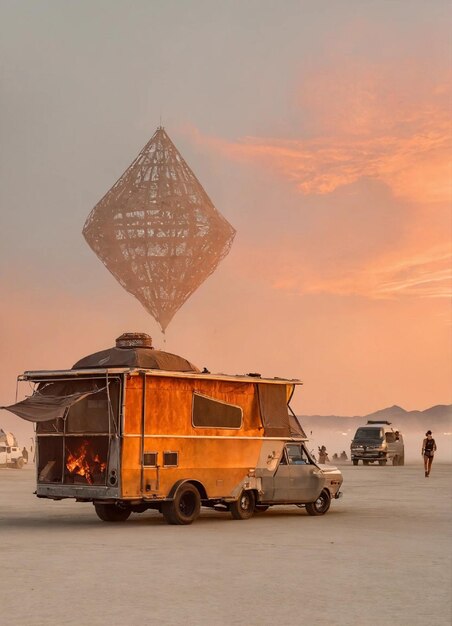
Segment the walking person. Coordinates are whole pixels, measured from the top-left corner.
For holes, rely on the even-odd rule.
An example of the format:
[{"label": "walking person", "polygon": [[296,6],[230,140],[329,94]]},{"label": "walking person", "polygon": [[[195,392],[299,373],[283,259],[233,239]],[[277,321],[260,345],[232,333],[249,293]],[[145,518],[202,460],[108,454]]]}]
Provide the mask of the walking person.
[{"label": "walking person", "polygon": [[425,477],[429,477],[434,456],[434,454],[437,449],[436,443],[432,436],[432,431],[428,430],[422,444],[422,453],[424,461]]}]

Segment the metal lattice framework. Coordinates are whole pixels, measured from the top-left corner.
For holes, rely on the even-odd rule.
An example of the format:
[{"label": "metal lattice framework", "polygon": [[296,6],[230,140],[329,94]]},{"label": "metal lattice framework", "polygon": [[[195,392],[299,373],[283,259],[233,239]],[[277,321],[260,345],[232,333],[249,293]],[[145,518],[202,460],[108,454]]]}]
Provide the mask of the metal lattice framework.
[{"label": "metal lattice framework", "polygon": [[137,298],[158,322],[164,331],[179,308],[216,268],[229,251],[236,231],[216,209],[205,191],[162,127],[159,127],[138,156],[115,184],[92,210],[83,228],[83,235],[94,252],[125,289]]}]

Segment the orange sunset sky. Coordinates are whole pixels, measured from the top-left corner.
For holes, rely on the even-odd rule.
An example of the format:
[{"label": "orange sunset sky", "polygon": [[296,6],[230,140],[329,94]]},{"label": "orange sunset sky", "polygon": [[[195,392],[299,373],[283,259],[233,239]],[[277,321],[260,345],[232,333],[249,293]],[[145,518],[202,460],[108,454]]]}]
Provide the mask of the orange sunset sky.
[{"label": "orange sunset sky", "polygon": [[[109,347],[123,331],[149,332],[156,347],[180,354],[214,372],[243,373],[251,371],[303,379],[304,387],[296,393],[292,407],[299,413],[358,415],[396,404],[412,410],[452,402],[451,52],[449,2],[230,1],[150,2],[83,1],[74,3],[45,0],[38,3],[27,1],[1,4],[0,15],[2,72],[1,131],[1,212],[0,405],[14,401],[16,375],[26,369],[64,369],[86,354]],[[163,337],[155,320],[117,283],[84,242],[81,231],[90,210],[119,177],[154,132],[160,120],[216,206],[238,232],[229,255],[179,311]]]}]

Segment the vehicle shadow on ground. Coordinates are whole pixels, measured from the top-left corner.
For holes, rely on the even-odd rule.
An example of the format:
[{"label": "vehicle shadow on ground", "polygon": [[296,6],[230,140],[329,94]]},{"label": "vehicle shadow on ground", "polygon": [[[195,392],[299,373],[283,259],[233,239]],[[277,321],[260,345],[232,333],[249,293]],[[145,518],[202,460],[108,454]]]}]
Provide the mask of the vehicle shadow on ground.
[{"label": "vehicle shadow on ground", "polygon": [[[136,528],[147,527],[169,527],[162,515],[156,511],[149,511],[139,514],[133,514],[126,522],[103,522],[98,519],[94,510],[90,510],[75,515],[58,513],[54,515],[46,514],[44,518],[43,514],[23,515],[0,515],[0,529],[11,529],[15,530],[26,529],[86,528],[116,529],[131,526]],[[193,524],[208,525],[214,523],[244,523],[249,522],[265,524],[266,520],[278,518],[291,518],[302,517],[307,519],[311,518],[304,509],[286,507],[255,514],[248,520],[234,520],[229,512],[222,512],[202,510],[201,515]],[[326,514],[327,518],[341,513],[337,511],[331,510]]]}]

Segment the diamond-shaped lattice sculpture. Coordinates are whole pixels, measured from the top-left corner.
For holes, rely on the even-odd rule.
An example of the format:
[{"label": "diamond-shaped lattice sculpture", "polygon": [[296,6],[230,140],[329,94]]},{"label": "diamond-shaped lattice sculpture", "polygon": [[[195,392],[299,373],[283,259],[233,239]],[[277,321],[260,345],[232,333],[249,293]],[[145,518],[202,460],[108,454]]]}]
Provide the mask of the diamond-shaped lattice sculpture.
[{"label": "diamond-shaped lattice sculpture", "polygon": [[164,331],[179,308],[213,271],[229,251],[236,231],[216,209],[207,194],[162,127],[159,127],[150,140],[127,170],[92,210],[84,225],[83,234],[89,245],[104,264],[126,290],[136,297],[158,322]]}]

